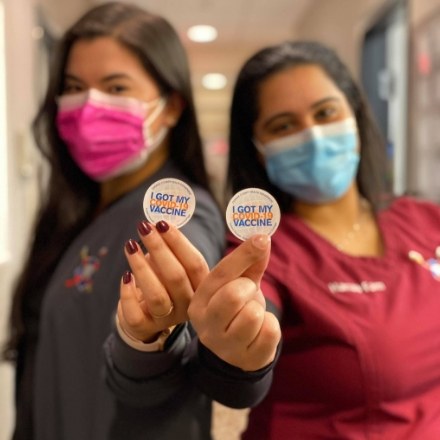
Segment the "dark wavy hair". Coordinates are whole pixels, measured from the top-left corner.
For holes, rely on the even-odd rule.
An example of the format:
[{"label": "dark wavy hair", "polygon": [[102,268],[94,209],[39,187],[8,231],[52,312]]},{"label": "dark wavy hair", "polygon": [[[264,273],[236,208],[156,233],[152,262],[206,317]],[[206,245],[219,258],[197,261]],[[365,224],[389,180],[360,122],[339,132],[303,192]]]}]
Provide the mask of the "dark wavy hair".
[{"label": "dark wavy hair", "polygon": [[259,113],[259,88],[263,81],[277,72],[300,65],[318,65],[344,94],[355,116],[360,136],[361,157],[357,178],[360,192],[377,210],[380,205],[383,195],[388,194],[389,188],[386,180],[387,162],[384,140],[373,118],[365,98],[346,67],[333,50],[318,42],[306,41],[297,42],[286,42],[260,50],[246,62],[239,73],[234,88],[230,116],[230,133],[229,137],[230,151],[227,177],[227,196],[247,187],[259,187],[271,193],[277,199],[283,213],[290,209],[294,200],[292,196],[282,191],[270,182],[264,166],[259,159],[253,140],[253,128]]},{"label": "dark wavy hair", "polygon": [[177,33],[168,21],[133,5],[111,2],[93,8],[72,25],[58,43],[51,64],[48,89],[33,124],[33,131],[37,146],[48,163],[50,171],[47,193],[43,196],[35,225],[33,239],[26,262],[15,288],[11,316],[10,336],[3,353],[6,359],[16,359],[17,353],[29,329],[25,328],[23,315],[36,325],[44,289],[62,253],[73,239],[92,220],[99,196],[99,185],[86,176],[72,160],[56,128],[56,116],[57,112],[56,97],[62,93],[66,63],[73,45],[80,40],[91,40],[101,37],[111,37],[137,56],[146,70],[153,78],[164,96],[176,92],[184,100],[184,108],[179,120],[170,132],[170,158],[189,180],[209,190],[207,174],[204,163],[203,154],[194,105],[187,56]]}]

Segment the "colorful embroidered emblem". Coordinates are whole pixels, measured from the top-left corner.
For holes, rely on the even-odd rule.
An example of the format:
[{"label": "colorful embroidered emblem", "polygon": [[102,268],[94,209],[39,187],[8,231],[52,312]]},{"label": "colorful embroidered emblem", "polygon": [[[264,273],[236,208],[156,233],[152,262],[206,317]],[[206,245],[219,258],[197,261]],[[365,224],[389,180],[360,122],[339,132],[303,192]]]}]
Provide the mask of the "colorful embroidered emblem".
[{"label": "colorful embroidered emblem", "polygon": [[437,247],[435,251],[435,257],[430,258],[426,260],[424,258],[419,252],[413,250],[408,253],[409,258],[426,269],[429,270],[433,277],[438,281],[440,281],[440,247]]},{"label": "colorful embroidered emblem", "polygon": [[99,251],[97,256],[90,255],[88,247],[86,246],[80,250],[80,256],[81,264],[74,269],[73,277],[66,280],[64,285],[69,288],[72,287],[76,287],[79,292],[91,293],[93,290],[93,276],[100,268],[100,258],[104,257],[108,253],[108,249],[106,247],[102,247]]}]

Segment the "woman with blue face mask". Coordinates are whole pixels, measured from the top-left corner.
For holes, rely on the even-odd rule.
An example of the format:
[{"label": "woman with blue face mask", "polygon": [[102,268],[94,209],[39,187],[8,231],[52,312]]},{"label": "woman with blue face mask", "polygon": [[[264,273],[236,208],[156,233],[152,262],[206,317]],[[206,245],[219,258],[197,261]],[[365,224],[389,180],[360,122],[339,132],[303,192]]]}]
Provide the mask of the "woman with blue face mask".
[{"label": "woman with blue face mask", "polygon": [[[369,112],[366,102],[345,66],[332,50],[316,42],[287,42],[259,51],[247,61],[239,72],[233,94],[230,124],[230,154],[228,174],[228,196],[249,187],[261,188],[273,194],[281,207],[281,221],[274,236],[256,235],[241,243],[231,235],[228,255],[199,282],[188,308],[188,315],[201,343],[225,361],[244,371],[259,367],[264,371],[275,357],[272,385],[267,395],[250,413],[243,440],[336,439],[365,440],[372,439],[438,440],[440,433],[440,276],[440,208],[432,203],[407,197],[392,197],[388,188],[388,174],[384,143]],[[198,278],[197,255],[174,228],[163,240],[158,248],[167,250],[171,267],[179,260],[194,263],[185,265],[186,281]],[[121,290],[122,316],[130,332],[149,337],[149,322],[136,302],[129,283]],[[282,347],[276,359],[274,348],[278,340],[274,315],[278,318],[282,334]],[[143,279],[141,263],[134,278]],[[220,328],[214,338],[211,330],[215,327]],[[145,393],[140,402],[149,400]]]},{"label": "woman with blue face mask", "polygon": [[[229,195],[248,187],[263,188],[275,196],[282,210],[281,224],[272,238],[270,261],[260,284],[268,309],[279,318],[283,337],[282,351],[274,371],[274,380],[268,396],[251,412],[244,439],[413,439],[437,439],[440,434],[440,319],[440,288],[439,279],[440,209],[431,202],[390,196],[384,143],[373,121],[364,98],[344,65],[331,49],[314,42],[288,42],[259,51],[246,62],[239,73],[234,90],[230,123]],[[231,238],[230,249],[239,249],[236,239]]]}]

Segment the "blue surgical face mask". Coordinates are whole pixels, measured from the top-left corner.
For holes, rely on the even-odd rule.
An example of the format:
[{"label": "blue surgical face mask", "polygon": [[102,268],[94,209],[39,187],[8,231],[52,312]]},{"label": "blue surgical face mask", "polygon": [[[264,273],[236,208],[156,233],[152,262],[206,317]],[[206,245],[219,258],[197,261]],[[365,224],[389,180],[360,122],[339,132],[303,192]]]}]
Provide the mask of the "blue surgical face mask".
[{"label": "blue surgical face mask", "polygon": [[359,162],[357,125],[354,118],[349,118],[339,122],[322,125],[316,125],[299,133],[281,138],[264,145],[255,142],[257,149],[264,155],[266,162],[266,168],[270,181],[279,188],[300,200],[316,204],[337,199],[347,192],[356,174]]}]

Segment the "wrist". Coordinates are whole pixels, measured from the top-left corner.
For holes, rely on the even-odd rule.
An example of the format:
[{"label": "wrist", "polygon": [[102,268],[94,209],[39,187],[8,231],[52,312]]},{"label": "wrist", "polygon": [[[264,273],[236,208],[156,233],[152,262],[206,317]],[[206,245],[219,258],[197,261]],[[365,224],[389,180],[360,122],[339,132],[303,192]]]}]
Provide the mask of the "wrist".
[{"label": "wrist", "polygon": [[122,340],[128,345],[133,348],[139,351],[149,352],[162,351],[164,350],[164,346],[166,341],[176,326],[174,325],[161,331],[147,340],[146,341],[138,339],[129,334],[121,325],[119,321],[117,314],[115,319],[117,331]]}]

